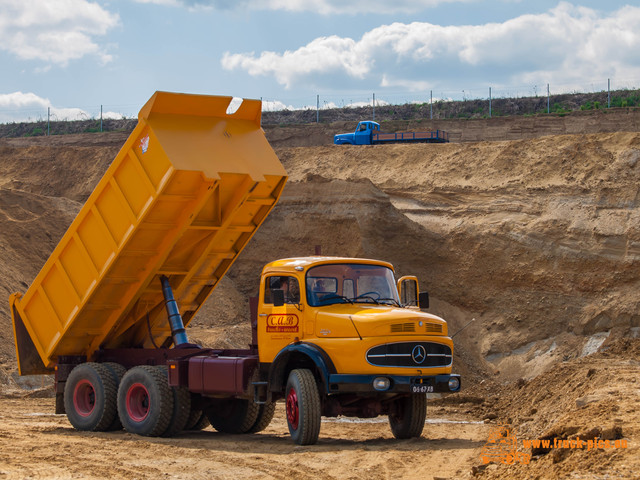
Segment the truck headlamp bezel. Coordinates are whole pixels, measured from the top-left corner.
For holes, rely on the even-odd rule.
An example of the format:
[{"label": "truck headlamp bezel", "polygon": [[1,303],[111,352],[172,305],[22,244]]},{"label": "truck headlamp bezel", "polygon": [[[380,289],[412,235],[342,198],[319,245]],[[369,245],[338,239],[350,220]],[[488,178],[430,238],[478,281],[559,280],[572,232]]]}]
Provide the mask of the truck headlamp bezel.
[{"label": "truck headlamp bezel", "polygon": [[459,390],[460,388],[460,379],[457,377],[453,377],[453,376],[449,378],[448,383],[448,387],[450,391],[454,392]]},{"label": "truck headlamp bezel", "polygon": [[376,391],[388,391],[391,386],[391,381],[389,378],[385,377],[375,377],[372,383],[373,387]]}]

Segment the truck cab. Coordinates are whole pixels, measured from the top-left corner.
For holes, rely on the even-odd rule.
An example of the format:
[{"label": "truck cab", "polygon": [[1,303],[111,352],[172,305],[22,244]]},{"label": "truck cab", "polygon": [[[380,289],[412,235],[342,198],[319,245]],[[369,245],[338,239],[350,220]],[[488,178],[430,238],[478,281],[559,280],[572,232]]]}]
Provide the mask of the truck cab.
[{"label": "truck cab", "polygon": [[372,145],[373,132],[380,132],[380,126],[377,122],[371,121],[360,121],[358,124],[354,133],[338,134],[334,136],[334,144],[339,145],[349,144],[356,145]]},{"label": "truck cab", "polygon": [[[370,417],[385,414],[389,415],[392,430],[398,438],[418,437],[422,430],[426,411],[426,392],[457,392],[460,387],[460,377],[452,374],[453,343],[448,334],[447,323],[439,317],[419,310],[426,302],[426,294],[420,295],[415,277],[403,277],[396,282],[392,265],[382,261],[363,259],[328,257],[305,257],[278,260],[264,267],[261,279],[257,326],[258,347],[261,376],[268,388],[268,401],[285,398],[290,431],[296,439],[291,419],[299,418],[302,410],[318,409],[313,415]],[[302,406],[304,400],[290,380],[304,370],[318,392],[317,407]]]}]

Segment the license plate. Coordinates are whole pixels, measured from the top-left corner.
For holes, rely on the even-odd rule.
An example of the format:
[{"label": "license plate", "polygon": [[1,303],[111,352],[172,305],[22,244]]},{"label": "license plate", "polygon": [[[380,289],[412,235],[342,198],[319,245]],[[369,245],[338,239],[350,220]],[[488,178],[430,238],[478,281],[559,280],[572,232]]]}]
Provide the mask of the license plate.
[{"label": "license plate", "polygon": [[430,385],[412,385],[411,388],[411,392],[414,393],[433,393],[434,389],[434,387]]}]

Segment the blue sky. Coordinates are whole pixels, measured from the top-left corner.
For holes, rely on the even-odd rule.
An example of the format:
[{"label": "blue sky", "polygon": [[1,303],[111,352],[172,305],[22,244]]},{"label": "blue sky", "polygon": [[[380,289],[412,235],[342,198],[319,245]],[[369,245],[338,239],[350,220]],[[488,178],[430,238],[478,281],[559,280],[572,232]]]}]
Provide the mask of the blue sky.
[{"label": "blue sky", "polygon": [[0,122],[45,119],[49,107],[55,119],[97,117],[103,104],[105,117],[133,116],[156,89],[265,99],[265,108],[315,106],[317,94],[323,107],[370,102],[374,91],[379,102],[428,101],[431,91],[435,98],[487,98],[489,86],[494,96],[545,94],[548,83],[553,93],[605,89],[609,78],[613,88],[640,88],[640,7],[626,1],[427,0],[372,0],[352,3],[339,0],[0,0]]}]

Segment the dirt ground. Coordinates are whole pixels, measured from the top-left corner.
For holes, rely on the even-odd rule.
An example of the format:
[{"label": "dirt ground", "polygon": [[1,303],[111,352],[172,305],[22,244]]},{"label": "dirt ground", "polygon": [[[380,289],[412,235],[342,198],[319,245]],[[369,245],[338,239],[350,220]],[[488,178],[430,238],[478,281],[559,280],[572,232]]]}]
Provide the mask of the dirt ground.
[{"label": "dirt ground", "polygon": [[262,433],[250,435],[236,435],[220,434],[209,427],[202,431],[185,433],[173,438],[143,438],[124,432],[89,434],[74,431],[64,416],[52,414],[53,402],[49,399],[0,399],[0,478],[97,478],[130,479],[184,478],[197,479],[236,479],[241,478],[264,479],[319,478],[337,479],[430,478],[437,472],[436,477],[457,478],[467,474],[467,463],[480,463],[475,453],[487,438],[488,427],[480,422],[462,419],[454,421],[430,419],[423,438],[396,442],[384,418],[349,423],[343,419],[323,421],[320,441],[315,446],[299,447],[290,442],[283,407],[279,408],[271,425]]},{"label": "dirt ground", "polygon": [[[190,339],[211,346],[245,346],[249,341],[247,296],[256,294],[259,272],[266,262],[282,257],[308,255],[320,244],[324,254],[378,258],[392,262],[398,275],[415,274],[432,297],[432,312],[448,320],[451,333],[476,320],[455,337],[454,371],[463,375],[462,393],[431,400],[423,439],[394,441],[385,418],[354,423],[343,419],[324,419],[318,446],[296,447],[289,440],[281,406],[270,428],[257,435],[229,436],[212,431],[192,432],[171,439],[138,437],[124,433],[75,433],[64,416],[54,416],[49,377],[18,377],[8,307],[0,310],[0,478],[415,478],[586,478],[640,478],[640,384],[640,300],[637,294],[640,283],[640,137],[634,121],[612,133],[588,133],[593,126],[574,125],[573,135],[554,135],[504,141],[372,147],[304,146],[304,128],[281,133],[275,148],[291,178],[278,205],[188,328]],[[25,291],[125,139],[126,133],[0,140],[0,292]],[[528,462],[482,464],[483,447],[501,427],[517,438],[518,452],[532,456]],[[546,439],[557,442],[579,438],[618,443],[621,448],[525,448],[524,440]]]},{"label": "dirt ground", "polygon": [[[293,444],[288,435],[283,404],[278,404],[274,420],[264,432],[251,435],[229,435],[219,433],[209,427],[202,431],[185,432],[174,438],[145,438],[121,431],[96,433],[74,431],[64,415],[54,415],[54,402],[46,388],[28,392],[13,390],[0,397],[0,478],[60,479],[85,478],[157,479],[162,478],[279,479],[302,478],[371,479],[421,478],[432,480],[453,479],[539,479],[544,478],[627,479],[640,478],[640,361],[640,341],[619,341],[612,349],[560,365],[532,380],[484,388],[478,384],[457,395],[429,401],[427,421],[422,438],[398,441],[391,434],[386,418],[366,419],[324,418],[318,445],[301,447]],[[530,456],[527,463],[504,464],[499,461],[486,464],[482,461],[483,449],[491,436],[501,425],[508,425],[517,438],[517,451]],[[626,442],[624,448],[562,448],[533,451],[522,441],[547,438],[550,442],[574,439]]]}]

